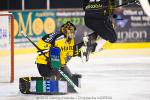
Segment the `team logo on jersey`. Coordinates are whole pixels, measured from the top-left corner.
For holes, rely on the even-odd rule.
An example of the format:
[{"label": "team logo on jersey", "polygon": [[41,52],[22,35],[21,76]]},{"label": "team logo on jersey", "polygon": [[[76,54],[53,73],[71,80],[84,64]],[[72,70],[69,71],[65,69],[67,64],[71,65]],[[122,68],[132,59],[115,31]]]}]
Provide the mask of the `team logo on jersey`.
[{"label": "team logo on jersey", "polygon": [[87,6],[86,5],[86,9],[97,9],[102,8],[102,4],[91,4]]},{"label": "team logo on jersey", "polygon": [[73,50],[73,46],[65,46],[61,47],[61,49],[62,51]]}]

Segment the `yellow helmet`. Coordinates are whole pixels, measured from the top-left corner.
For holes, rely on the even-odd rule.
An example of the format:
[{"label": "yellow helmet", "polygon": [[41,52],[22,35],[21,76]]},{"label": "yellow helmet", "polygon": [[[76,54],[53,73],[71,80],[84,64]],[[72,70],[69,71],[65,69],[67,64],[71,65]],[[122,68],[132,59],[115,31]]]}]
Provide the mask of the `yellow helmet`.
[{"label": "yellow helmet", "polygon": [[71,39],[75,37],[75,32],[76,28],[74,24],[73,24],[69,21],[66,22],[66,23],[61,26],[60,31],[62,33],[67,37],[65,38]]}]

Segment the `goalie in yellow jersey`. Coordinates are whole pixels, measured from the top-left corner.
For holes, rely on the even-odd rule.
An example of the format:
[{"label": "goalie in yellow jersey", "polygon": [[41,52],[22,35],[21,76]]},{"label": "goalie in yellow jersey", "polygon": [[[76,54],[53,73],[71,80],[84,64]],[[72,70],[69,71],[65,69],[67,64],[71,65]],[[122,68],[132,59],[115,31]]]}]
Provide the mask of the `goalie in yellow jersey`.
[{"label": "goalie in yellow jersey", "polygon": [[51,77],[53,75],[59,76],[56,78],[60,78],[59,75],[58,71],[52,68],[52,65],[49,59],[50,55],[50,49],[51,47],[55,47],[60,49],[60,59],[61,69],[68,77],[72,78],[73,76],[69,69],[66,65],[66,63],[72,58],[70,57],[76,56],[80,56],[80,50],[78,50],[82,47],[83,43],[82,43],[75,45],[74,41],[75,35],[75,33],[76,27],[69,21],[60,27],[60,31],[58,32],[51,33],[44,36],[37,42],[37,45],[47,57],[45,57],[42,53],[41,55],[41,51],[37,52],[39,53],[36,60],[38,70],[41,76],[46,77]]}]

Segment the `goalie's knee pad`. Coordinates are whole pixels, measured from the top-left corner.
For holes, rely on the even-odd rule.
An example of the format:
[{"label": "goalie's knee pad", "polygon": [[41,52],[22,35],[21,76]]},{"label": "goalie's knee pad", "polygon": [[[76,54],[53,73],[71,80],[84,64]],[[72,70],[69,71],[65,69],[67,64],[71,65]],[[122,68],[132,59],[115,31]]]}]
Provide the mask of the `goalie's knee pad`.
[{"label": "goalie's knee pad", "polygon": [[21,93],[25,94],[29,94],[30,93],[29,88],[30,90],[30,78],[24,77],[25,78],[20,78],[19,81],[19,88]]}]

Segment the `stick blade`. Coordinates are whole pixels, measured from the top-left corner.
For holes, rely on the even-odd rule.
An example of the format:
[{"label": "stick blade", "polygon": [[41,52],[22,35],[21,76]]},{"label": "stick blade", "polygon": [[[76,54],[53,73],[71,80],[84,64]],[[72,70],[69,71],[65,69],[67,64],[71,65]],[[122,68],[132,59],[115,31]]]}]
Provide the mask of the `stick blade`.
[{"label": "stick blade", "polygon": [[24,32],[22,29],[21,34],[26,37],[27,36]]},{"label": "stick blade", "polygon": [[77,87],[76,85],[74,88],[78,94],[79,93],[81,92],[81,88]]}]

